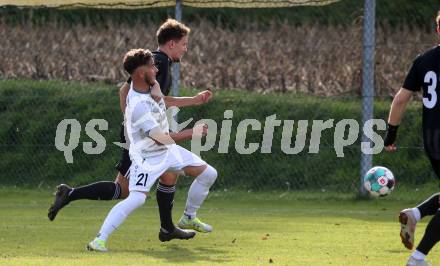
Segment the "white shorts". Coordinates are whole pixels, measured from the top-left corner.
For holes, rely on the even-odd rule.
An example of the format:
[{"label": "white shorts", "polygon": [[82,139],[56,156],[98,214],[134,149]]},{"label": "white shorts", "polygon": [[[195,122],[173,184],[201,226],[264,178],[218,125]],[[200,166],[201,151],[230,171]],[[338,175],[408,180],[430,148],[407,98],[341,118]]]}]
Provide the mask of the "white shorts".
[{"label": "white shorts", "polygon": [[191,166],[200,166],[208,164],[195,154],[180,146],[175,144],[173,144],[165,153],[158,156],[144,158],[143,162],[138,162],[133,159],[129,172],[129,191],[134,191],[149,192],[151,188],[159,177],[164,173],[168,171],[173,172],[181,172],[184,167]]}]

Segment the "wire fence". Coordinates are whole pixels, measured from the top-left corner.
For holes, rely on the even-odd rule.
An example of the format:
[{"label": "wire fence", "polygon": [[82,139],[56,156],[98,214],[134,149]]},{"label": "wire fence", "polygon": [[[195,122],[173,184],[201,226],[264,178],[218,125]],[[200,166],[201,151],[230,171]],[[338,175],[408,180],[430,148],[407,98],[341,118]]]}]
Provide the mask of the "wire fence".
[{"label": "wire fence", "polygon": [[[218,127],[211,130],[215,141],[213,146],[201,152],[201,157],[219,170],[220,177],[214,189],[275,190],[312,190],[342,192],[356,192],[359,186],[362,125],[361,120],[361,97],[325,97],[272,93],[262,94],[239,91],[214,91],[214,100],[207,105],[184,108],[179,112],[179,119],[183,122],[192,117],[193,121],[189,126],[202,119],[213,119]],[[0,82],[0,118],[2,122],[0,133],[0,168],[5,174],[0,177],[0,184],[9,185],[46,187],[63,182],[76,185],[102,180],[112,180],[116,175],[115,165],[120,158],[121,148],[113,143],[119,141],[119,133],[122,117],[118,107],[117,86],[101,84],[79,84],[74,82],[9,80]],[[373,165],[384,165],[393,171],[398,181],[398,186],[413,187],[432,182],[435,178],[422,148],[421,131],[421,104],[415,103],[409,107],[398,137],[399,152],[395,154],[378,154],[373,157]],[[68,163],[64,152],[54,146],[58,124],[65,119],[76,119],[81,127],[77,134],[69,127],[64,138],[66,147],[71,145],[73,163]],[[86,127],[94,118],[108,122],[108,128],[96,128],[106,141],[103,153],[91,154],[84,147],[84,143],[91,142],[95,148],[98,142],[86,131]],[[245,149],[255,144],[259,147],[253,152],[244,154],[237,143],[240,124],[244,119],[254,119],[261,127],[246,131]],[[350,129],[356,137],[351,145],[340,146],[336,140],[340,136],[335,132],[345,118],[359,122],[359,129],[346,127],[342,138],[347,139]],[[312,140],[314,123],[332,120],[331,125],[320,135],[318,149]],[[275,128],[269,146],[265,140],[265,127],[273,114],[280,123]],[[377,120],[386,118],[390,101],[377,101],[374,116]],[[222,127],[227,129],[227,120],[231,121],[231,135],[222,133]],[[283,137],[290,128],[292,134],[285,139],[290,140],[290,145],[284,142]],[[180,183],[185,187],[192,179],[182,178]],[[195,94],[197,90],[182,90],[185,95]],[[232,119],[225,118],[226,110],[232,110]],[[190,143],[182,143],[186,148],[191,149]],[[380,136],[385,131],[375,130]]]},{"label": "wire fence", "polygon": [[[261,25],[255,20],[231,27],[224,27],[211,21],[195,20],[186,22],[191,28],[189,52],[181,63],[181,87],[203,89],[212,88],[216,99],[209,105],[181,111],[178,120],[211,118],[219,126],[215,144],[208,152],[202,152],[202,157],[218,169],[221,176],[216,185],[217,189],[239,188],[249,190],[318,190],[344,192],[359,190],[362,126],[362,96],[363,5],[351,10],[352,22],[322,24],[316,23],[292,24],[289,20]],[[120,148],[112,143],[118,141],[119,129],[122,118],[118,107],[117,86],[127,78],[121,67],[122,56],[128,49],[140,47],[156,49],[154,34],[160,23],[140,20],[133,23],[117,23],[109,19],[99,25],[91,23],[71,25],[48,20],[44,25],[0,23],[0,34],[8,37],[0,40],[0,119],[0,169],[7,174],[0,178],[1,185],[46,186],[66,182],[76,185],[99,180],[113,179],[117,174],[113,167],[119,158]],[[375,66],[375,95],[374,118],[386,120],[391,97],[399,89],[412,60],[420,52],[436,44],[435,33],[424,28],[403,23],[398,26],[382,21],[376,25]],[[400,132],[398,154],[378,154],[373,157],[373,164],[387,166],[394,172],[400,185],[411,187],[431,182],[435,179],[422,147],[421,132],[421,105],[415,104],[409,108]],[[263,127],[267,117],[275,114],[282,122],[275,130],[270,153],[261,152],[264,137],[263,130],[248,130],[246,141],[259,143],[259,149],[251,154],[240,154],[235,147],[239,123],[245,119],[256,119]],[[73,151],[74,164],[67,164],[63,153],[55,147],[54,140],[58,123],[65,118],[77,119],[82,128],[78,145]],[[82,143],[92,141],[84,131],[85,125],[92,119],[102,119],[108,122],[108,129],[101,132],[106,140],[106,149],[99,155],[85,154]],[[344,119],[355,119],[360,125],[357,141],[343,148],[344,157],[337,157],[335,145],[335,125]],[[296,154],[288,154],[281,148],[283,127],[287,120],[294,120],[291,146],[293,147],[300,120],[308,122],[304,149]],[[334,119],[331,128],[322,133],[318,154],[309,152],[313,121]],[[234,114],[228,153],[221,153],[220,132],[225,110],[232,110]],[[183,90],[183,94],[193,94],[195,90]],[[433,17],[437,7],[431,5]]]}]

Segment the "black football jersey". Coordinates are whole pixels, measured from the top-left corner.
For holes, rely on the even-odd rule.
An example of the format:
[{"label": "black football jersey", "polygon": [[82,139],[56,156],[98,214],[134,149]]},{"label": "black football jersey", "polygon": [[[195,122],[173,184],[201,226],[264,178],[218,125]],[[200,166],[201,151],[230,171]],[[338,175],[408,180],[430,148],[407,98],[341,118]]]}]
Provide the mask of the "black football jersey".
[{"label": "black football jersey", "polygon": [[437,46],[417,56],[412,65],[402,87],[412,91],[418,91],[422,90],[423,96],[423,136],[425,149],[429,155],[435,159],[440,159],[440,94],[439,82],[440,76],[440,46]]},{"label": "black football jersey", "polygon": [[166,54],[159,50],[152,52],[158,72],[156,78],[156,79],[160,85],[162,93],[167,96],[170,92],[172,82],[171,67],[173,62],[172,61]]}]

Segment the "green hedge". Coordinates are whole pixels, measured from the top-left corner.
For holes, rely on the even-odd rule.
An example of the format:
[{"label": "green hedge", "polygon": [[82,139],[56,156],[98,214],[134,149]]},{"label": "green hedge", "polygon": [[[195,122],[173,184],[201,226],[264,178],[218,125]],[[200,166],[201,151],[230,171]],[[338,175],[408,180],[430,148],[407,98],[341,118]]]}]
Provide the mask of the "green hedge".
[{"label": "green hedge", "polygon": [[[228,154],[217,153],[219,136],[213,150],[201,153],[204,159],[218,169],[220,176],[216,188],[238,188],[258,190],[273,189],[321,189],[339,191],[353,190],[358,186],[359,174],[360,145],[359,141],[345,149],[345,158],[338,158],[333,147],[334,128],[324,131],[321,141],[321,148],[319,154],[308,154],[308,147],[312,120],[335,119],[335,123],[343,119],[350,118],[360,121],[361,103],[359,98],[324,98],[293,94],[261,94],[242,91],[216,91],[214,100],[208,105],[182,109],[178,117],[182,121],[193,116],[195,122],[203,118],[212,118],[220,125],[223,120],[224,111],[229,109],[234,111],[231,140]],[[119,158],[120,149],[111,143],[118,140],[121,118],[118,108],[117,87],[103,84],[90,84],[68,83],[53,81],[25,81],[5,80],[0,82],[0,139],[2,152],[0,154],[0,185],[43,186],[64,182],[76,185],[98,180],[106,180],[113,179],[116,173],[113,167]],[[285,155],[280,148],[282,125],[276,128],[271,154],[262,154],[260,150],[250,155],[241,155],[236,152],[234,146],[236,129],[239,122],[246,118],[255,118],[264,125],[265,118],[275,113],[280,120],[295,120],[294,137],[298,120],[309,120],[309,125],[305,150],[297,155]],[[410,105],[399,135],[399,145],[403,147],[397,154],[381,154],[374,157],[374,163],[387,166],[394,172],[400,184],[412,186],[432,181],[434,178],[428,161],[421,146],[421,119],[420,104],[416,103]],[[74,152],[74,164],[67,164],[62,153],[53,146],[57,124],[64,118],[76,118],[82,125],[80,144]],[[92,118],[102,118],[109,122],[109,130],[101,132],[107,141],[107,149],[100,155],[87,155],[82,150],[82,142],[91,141],[84,131],[85,124]],[[390,101],[376,101],[375,106],[375,117],[383,119],[387,116]],[[263,130],[255,131],[248,130],[247,141],[261,143]],[[183,95],[195,94],[196,90],[185,89]]]}]

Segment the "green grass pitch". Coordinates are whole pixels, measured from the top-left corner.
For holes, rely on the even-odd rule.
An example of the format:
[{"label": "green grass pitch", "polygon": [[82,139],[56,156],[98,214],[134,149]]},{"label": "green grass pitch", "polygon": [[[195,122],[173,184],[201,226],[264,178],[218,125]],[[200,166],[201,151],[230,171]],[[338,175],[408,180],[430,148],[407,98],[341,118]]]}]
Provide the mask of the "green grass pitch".
[{"label": "green grass pitch", "polygon": [[[108,244],[109,252],[105,254],[85,252],[85,245],[94,237],[107,213],[115,202],[78,201],[71,204],[61,211],[55,222],[48,222],[46,211],[52,198],[48,190],[25,190],[5,188],[0,190],[0,265],[179,265],[403,265],[410,254],[400,243],[397,214],[402,208],[414,205],[416,201],[400,200],[398,194],[385,199],[364,201],[358,201],[348,198],[308,198],[306,192],[273,193],[215,192],[210,195],[198,215],[213,225],[215,231],[210,234],[198,234],[194,240],[160,243],[157,237],[159,222],[155,198],[149,199],[145,206],[135,211],[111,237]],[[178,219],[184,206],[185,192],[179,189],[174,210],[174,220]],[[437,247],[428,255],[431,262],[440,264],[440,254]],[[416,232],[416,241],[420,240],[428,219],[420,223]],[[421,199],[433,191],[427,191]]]}]

